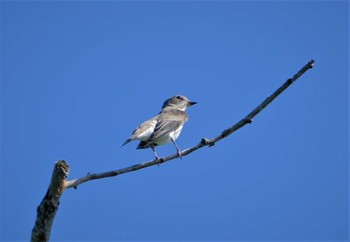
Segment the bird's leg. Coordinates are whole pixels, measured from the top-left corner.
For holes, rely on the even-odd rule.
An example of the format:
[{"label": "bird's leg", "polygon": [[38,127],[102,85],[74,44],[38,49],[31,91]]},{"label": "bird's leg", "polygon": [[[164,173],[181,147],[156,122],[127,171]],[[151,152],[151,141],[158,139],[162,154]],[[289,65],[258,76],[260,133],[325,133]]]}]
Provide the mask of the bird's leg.
[{"label": "bird's leg", "polygon": [[156,159],[160,159],[159,158],[155,150],[155,148],[153,144],[150,144],[150,148],[151,148]]},{"label": "bird's leg", "polygon": [[160,159],[160,163],[158,163],[158,166],[161,165],[159,164],[164,162],[164,159],[163,158],[159,158],[155,150],[155,148],[153,144],[150,145],[150,146],[152,150],[154,155],[157,160]]},{"label": "bird's leg", "polygon": [[181,151],[178,147],[174,139],[172,138],[171,140],[176,148],[177,152],[178,155],[180,159],[182,159],[181,152]]}]

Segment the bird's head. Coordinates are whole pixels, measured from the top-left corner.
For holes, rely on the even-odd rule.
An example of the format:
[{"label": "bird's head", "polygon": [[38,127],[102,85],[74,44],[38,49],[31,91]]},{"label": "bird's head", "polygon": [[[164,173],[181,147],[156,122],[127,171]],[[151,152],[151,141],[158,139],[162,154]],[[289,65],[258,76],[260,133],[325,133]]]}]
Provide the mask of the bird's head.
[{"label": "bird's head", "polygon": [[178,96],[174,96],[168,99],[163,103],[162,110],[165,109],[175,109],[183,111],[185,111],[188,107],[193,105],[197,103],[198,102],[191,102],[187,97],[180,95],[176,95]]}]

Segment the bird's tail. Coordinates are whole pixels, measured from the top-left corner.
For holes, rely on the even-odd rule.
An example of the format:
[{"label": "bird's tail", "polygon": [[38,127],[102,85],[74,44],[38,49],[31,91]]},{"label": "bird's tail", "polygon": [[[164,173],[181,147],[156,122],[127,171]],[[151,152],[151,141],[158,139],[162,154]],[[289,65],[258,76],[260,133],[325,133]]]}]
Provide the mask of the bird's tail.
[{"label": "bird's tail", "polygon": [[126,140],[121,146],[122,147],[128,143],[132,141],[132,139],[130,138]]},{"label": "bird's tail", "polygon": [[146,142],[146,141],[142,141],[138,144],[137,149],[144,149],[149,148],[149,143]]}]

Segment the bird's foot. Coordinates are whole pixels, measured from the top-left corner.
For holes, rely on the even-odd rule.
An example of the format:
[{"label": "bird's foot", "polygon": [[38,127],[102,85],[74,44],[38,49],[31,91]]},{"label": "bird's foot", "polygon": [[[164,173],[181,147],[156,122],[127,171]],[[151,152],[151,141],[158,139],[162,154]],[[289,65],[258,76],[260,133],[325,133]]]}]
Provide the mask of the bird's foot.
[{"label": "bird's foot", "polygon": [[165,162],[164,158],[159,158],[158,156],[157,160],[159,160],[159,163],[156,165],[161,166],[159,165]]},{"label": "bird's foot", "polygon": [[182,159],[181,151],[178,150],[177,152],[178,158]]}]

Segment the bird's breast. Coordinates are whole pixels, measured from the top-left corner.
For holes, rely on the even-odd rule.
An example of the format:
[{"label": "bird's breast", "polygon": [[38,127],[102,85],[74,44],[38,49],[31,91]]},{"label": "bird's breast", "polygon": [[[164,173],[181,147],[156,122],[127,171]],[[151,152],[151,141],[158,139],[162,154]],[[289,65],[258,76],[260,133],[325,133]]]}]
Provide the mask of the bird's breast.
[{"label": "bird's breast", "polygon": [[183,127],[183,124],[179,126],[178,129],[177,129],[170,133],[170,135],[175,141],[177,139],[181,132]]}]

